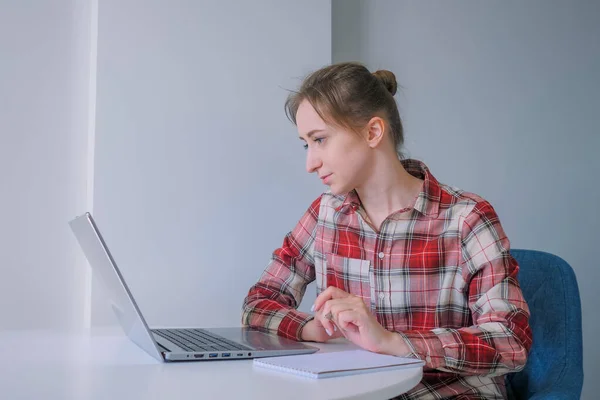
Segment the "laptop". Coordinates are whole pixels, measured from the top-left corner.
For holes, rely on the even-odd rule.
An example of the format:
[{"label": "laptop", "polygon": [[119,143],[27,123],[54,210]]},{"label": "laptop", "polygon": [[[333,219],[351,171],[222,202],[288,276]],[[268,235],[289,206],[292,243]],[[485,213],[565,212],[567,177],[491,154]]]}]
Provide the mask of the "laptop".
[{"label": "laptop", "polygon": [[314,353],[318,348],[248,327],[227,328],[149,329],[145,320],[91,214],[86,213],[68,222],[94,273],[104,285],[110,298],[112,308],[126,335],[143,350],[159,361],[200,361],[227,360]]}]

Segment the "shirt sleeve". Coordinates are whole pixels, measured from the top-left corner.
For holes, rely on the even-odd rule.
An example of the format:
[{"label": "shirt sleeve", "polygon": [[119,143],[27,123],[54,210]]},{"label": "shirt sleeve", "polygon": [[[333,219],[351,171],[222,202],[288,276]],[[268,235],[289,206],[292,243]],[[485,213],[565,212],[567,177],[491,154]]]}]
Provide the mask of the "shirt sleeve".
[{"label": "shirt sleeve", "polygon": [[462,276],[465,281],[469,306],[472,316],[473,325],[459,329],[439,328],[428,331],[405,331],[400,333],[411,350],[411,355],[427,361],[425,367],[465,375],[476,375],[495,376],[518,371],[524,368],[532,342],[532,336],[529,324],[529,309],[521,291],[517,278],[519,267],[516,261],[510,254],[510,245],[494,209],[488,202],[482,201],[463,219],[461,232]]},{"label": "shirt sleeve", "polygon": [[267,331],[295,340],[301,340],[301,331],[305,324],[315,317],[297,310],[308,284],[315,280],[315,273],[313,255],[314,241],[321,199],[319,196],[312,204],[292,231],[287,234],[281,247],[274,251],[271,260],[257,283],[251,287],[248,294],[243,303],[242,324]]}]

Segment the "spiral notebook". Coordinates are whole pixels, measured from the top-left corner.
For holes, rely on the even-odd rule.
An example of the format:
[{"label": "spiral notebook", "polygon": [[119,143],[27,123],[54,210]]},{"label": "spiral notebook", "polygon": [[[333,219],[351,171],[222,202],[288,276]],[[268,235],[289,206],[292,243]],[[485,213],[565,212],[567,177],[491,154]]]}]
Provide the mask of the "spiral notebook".
[{"label": "spiral notebook", "polygon": [[404,358],[370,352],[365,350],[351,350],[346,351],[290,356],[259,358],[253,360],[254,366],[271,369],[317,379],[374,372],[378,372],[413,367],[421,367],[425,364],[422,360],[411,358]]}]

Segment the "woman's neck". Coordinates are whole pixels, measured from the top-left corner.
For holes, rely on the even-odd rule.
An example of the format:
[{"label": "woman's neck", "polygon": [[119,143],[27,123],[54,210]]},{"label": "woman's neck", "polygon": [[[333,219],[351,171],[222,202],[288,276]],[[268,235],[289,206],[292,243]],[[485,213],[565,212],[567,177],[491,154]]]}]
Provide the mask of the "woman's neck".
[{"label": "woman's neck", "polygon": [[398,158],[394,157],[383,157],[375,161],[373,166],[371,175],[366,178],[361,186],[356,188],[357,193],[361,201],[362,205],[373,225],[378,231],[382,222],[391,214],[401,209],[413,206],[416,198],[422,189],[423,180],[415,177],[408,173],[403,166]]}]

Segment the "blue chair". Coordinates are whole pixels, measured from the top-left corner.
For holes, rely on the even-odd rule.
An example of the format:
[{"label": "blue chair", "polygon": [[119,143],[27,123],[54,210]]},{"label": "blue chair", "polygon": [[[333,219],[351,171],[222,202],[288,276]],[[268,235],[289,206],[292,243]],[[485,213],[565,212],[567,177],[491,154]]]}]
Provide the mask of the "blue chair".
[{"label": "blue chair", "polygon": [[575,275],[569,264],[559,257],[545,252],[518,249],[510,251],[521,267],[518,276],[523,293],[531,312],[530,324],[533,335],[533,343],[526,366],[521,372],[506,375],[508,398],[520,399],[580,399],[583,384],[581,307],[578,287]]}]

